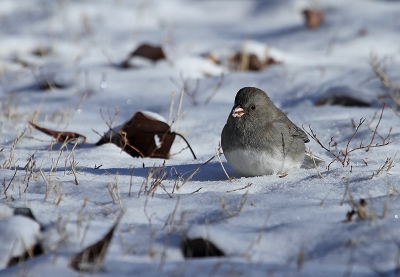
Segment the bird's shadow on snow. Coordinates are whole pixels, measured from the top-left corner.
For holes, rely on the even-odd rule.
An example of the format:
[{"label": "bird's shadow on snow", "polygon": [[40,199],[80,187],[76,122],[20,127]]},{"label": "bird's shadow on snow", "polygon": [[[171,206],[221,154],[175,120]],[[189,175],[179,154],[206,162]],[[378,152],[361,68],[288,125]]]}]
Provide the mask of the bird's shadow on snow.
[{"label": "bird's shadow on snow", "polygon": [[[205,164],[203,163],[198,163],[166,166],[163,170],[167,175],[167,180],[172,180],[178,177],[182,178],[183,180],[187,178],[198,169],[200,170],[189,179],[192,181],[227,181],[228,178],[224,172],[220,163],[215,159]],[[162,168],[163,167],[161,159],[150,159],[155,161],[153,166],[147,166],[140,168],[109,168],[105,169],[99,168],[89,168],[87,167],[80,170],[80,172],[83,172],[96,175],[109,174],[114,174],[133,176],[146,178],[150,170],[154,171]],[[240,178],[233,170],[227,162],[222,162],[223,165],[229,176],[235,178]],[[96,144],[90,143],[78,144],[75,149],[78,150],[94,148]],[[52,149],[58,151],[62,144],[57,142],[52,145]],[[70,151],[75,146],[69,143],[64,151]],[[50,150],[48,145],[40,150]],[[66,169],[71,171],[71,167],[67,166]],[[148,159],[142,161],[148,163]],[[36,146],[34,150],[38,150]]]},{"label": "bird's shadow on snow", "polygon": [[[113,174],[126,175],[147,178],[150,171],[154,172],[153,177],[157,175],[157,172],[162,172],[161,176],[165,175],[167,180],[173,180],[180,178],[182,181],[188,178],[192,181],[227,181],[228,179],[219,162],[211,162],[206,164],[192,164],[164,166],[160,162],[158,165],[140,168],[113,168],[101,169],[87,168],[82,171],[92,174],[101,175],[106,173]],[[230,167],[227,162],[222,162],[229,176],[232,177],[239,178]],[[193,176],[189,178],[192,174]]]}]

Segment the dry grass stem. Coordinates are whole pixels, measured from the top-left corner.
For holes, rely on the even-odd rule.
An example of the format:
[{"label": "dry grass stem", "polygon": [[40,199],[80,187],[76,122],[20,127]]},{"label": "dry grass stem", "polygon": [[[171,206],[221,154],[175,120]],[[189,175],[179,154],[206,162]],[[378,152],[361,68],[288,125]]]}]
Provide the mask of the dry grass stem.
[{"label": "dry grass stem", "polygon": [[241,188],[230,190],[227,191],[228,193],[241,190],[248,188],[252,185],[254,184],[252,183],[248,183],[247,185]]},{"label": "dry grass stem", "polygon": [[223,153],[221,151],[222,147],[220,143],[219,142],[219,146],[218,149],[214,150],[216,151],[216,157],[217,157],[224,172],[230,182],[232,182],[233,178],[230,177],[227,172],[224,166],[223,165],[221,158],[221,156]]},{"label": "dry grass stem", "polygon": [[22,183],[25,183],[26,181],[26,186],[24,190],[24,193],[26,193],[29,185],[30,178],[33,176],[34,170],[36,167],[36,161],[34,160],[34,156],[37,152],[36,150],[30,157],[27,161],[27,163],[24,168],[25,170],[25,175],[24,179]]},{"label": "dry grass stem", "polygon": [[14,172],[13,176],[10,181],[7,187],[5,187],[5,183],[4,181],[4,186],[5,188],[4,189],[3,196],[4,194],[7,198],[7,191],[9,188],[11,184],[15,178],[17,171],[18,170],[16,166]]},{"label": "dry grass stem", "polygon": [[[368,152],[369,151],[374,140],[376,133],[377,135],[377,130],[382,119],[384,110],[386,105],[387,104],[383,103],[382,110],[380,116],[380,117],[377,124],[376,123],[375,129],[372,136],[371,140],[366,151]],[[390,128],[389,135],[390,135],[391,130]],[[385,140],[383,140],[383,143],[385,143]]]},{"label": "dry grass stem", "polygon": [[[224,220],[239,215],[243,208],[248,198],[248,191],[246,191],[243,195],[239,203],[232,212],[228,209],[225,197],[222,197],[218,200],[220,200],[220,204],[222,211],[221,219],[219,220]],[[224,214],[226,213],[227,215]]]},{"label": "dry grass stem", "polygon": [[83,213],[86,206],[88,202],[89,198],[87,197],[85,198],[80,211],[79,211],[77,219],[77,236],[80,237],[80,230],[82,226],[83,218]]},{"label": "dry grass stem", "polygon": [[156,213],[154,213],[150,215],[147,210],[148,203],[149,197],[147,194],[145,200],[144,204],[143,211],[149,223],[150,228],[151,230],[152,224],[151,218],[154,214]]},{"label": "dry grass stem", "polygon": [[131,191],[133,183],[134,167],[133,169],[131,165],[130,167],[130,180],[129,189],[128,196],[131,196]]},{"label": "dry grass stem", "polygon": [[172,124],[172,116],[175,100],[176,94],[175,90],[172,94],[170,106],[168,118],[168,121],[167,122]]},{"label": "dry grass stem", "polygon": [[180,201],[180,197],[179,196],[172,212],[167,218],[162,229],[163,230],[165,230],[167,226],[168,227],[169,227],[170,232],[169,232],[170,234],[174,233],[177,229],[177,225],[175,221],[175,217],[177,212]]},{"label": "dry grass stem", "polygon": [[165,159],[163,163],[161,166],[157,167],[153,167],[149,168],[149,169],[146,176],[143,181],[140,189],[138,194],[138,198],[140,197],[143,192],[146,196],[147,196],[151,194],[153,198],[158,187],[162,188],[167,194],[170,198],[173,198],[171,194],[166,190],[166,187],[161,183],[169,177],[169,173],[165,171],[166,166],[165,165]]},{"label": "dry grass stem", "polygon": [[[172,83],[174,83],[181,91],[181,96],[182,98],[185,93],[188,97],[189,102],[193,105],[197,105],[199,104],[197,98],[198,91],[199,85],[199,79],[196,79],[195,82],[194,86],[190,86],[190,78],[185,78],[181,73],[180,76],[180,81],[182,85],[178,84],[174,79],[171,79]],[[180,110],[179,108],[178,111]]]},{"label": "dry grass stem", "polygon": [[178,191],[181,188],[189,181],[193,178],[193,176],[197,174],[200,170],[200,167],[197,167],[185,180],[184,175],[191,171],[189,171],[185,173],[181,174],[177,174],[177,175],[174,186],[172,193],[174,193],[175,189]]},{"label": "dry grass stem", "polygon": [[107,185],[107,189],[112,199],[115,204],[119,204],[121,210],[123,214],[125,211],[120,192],[119,180],[119,176],[118,171],[115,176],[115,184],[110,183]]},{"label": "dry grass stem", "polygon": [[40,167],[39,171],[45,183],[46,187],[46,191],[44,201],[46,201],[48,196],[49,196],[50,190],[50,183],[47,177],[46,177]]},{"label": "dry grass stem", "polygon": [[319,177],[322,179],[323,177],[319,169],[315,160],[315,158],[312,152],[311,148],[307,149],[309,150],[309,154],[311,155],[309,155],[313,162],[315,170],[317,171]]},{"label": "dry grass stem", "polygon": [[27,128],[25,128],[18,136],[11,147],[10,152],[9,158],[5,160],[1,168],[4,169],[11,169],[11,167],[18,161],[14,161],[14,151],[16,147],[23,137],[25,135]]},{"label": "dry grass stem", "polygon": [[400,107],[400,87],[396,85],[390,80],[385,71],[385,69],[382,69],[384,60],[380,61],[379,61],[377,56],[373,53],[371,53],[370,56],[370,64],[376,76],[381,82],[386,89],[393,100],[394,100],[398,107]]},{"label": "dry grass stem", "polygon": [[222,84],[224,80],[224,76],[223,72],[220,76],[220,77],[216,85],[211,93],[206,99],[204,103],[206,105],[210,102],[212,98],[216,95]]},{"label": "dry grass stem", "polygon": [[214,156],[212,156],[212,157],[202,164],[202,166],[206,165],[207,164],[216,157]]},{"label": "dry grass stem", "polygon": [[345,191],[343,195],[342,199],[340,203],[340,206],[342,206],[345,200],[345,198],[347,194],[348,192],[349,194],[350,185],[349,181],[346,186]]},{"label": "dry grass stem", "polygon": [[360,199],[358,203],[356,202],[350,192],[349,193],[349,203],[352,209],[351,211],[347,212],[346,217],[346,222],[351,222],[354,215],[358,216],[357,217],[356,220],[364,220],[362,221],[369,220],[374,221],[377,226],[379,232],[379,227],[377,221],[375,220],[379,219],[383,219],[386,217],[388,210],[388,204],[386,201],[383,207],[382,215],[378,215],[373,207],[373,202],[371,197],[370,200],[371,204],[368,212],[367,208],[368,202],[364,199]]},{"label": "dry grass stem", "polygon": [[320,204],[320,206],[324,206],[323,205],[325,201],[329,195],[331,193],[328,192],[324,198],[322,200]]},{"label": "dry grass stem", "polygon": [[198,192],[203,188],[201,187],[196,190],[190,193],[191,194],[197,193]]},{"label": "dry grass stem", "polygon": [[384,172],[387,172],[385,173],[389,174],[389,172],[394,166],[394,162],[398,152],[398,150],[393,157],[386,157],[386,159],[384,163],[379,167],[377,171],[372,173],[371,179]]},{"label": "dry grass stem", "polygon": [[257,238],[255,241],[252,241],[242,256],[250,258],[251,257],[250,253],[254,246],[260,243],[262,239],[264,233],[267,227],[268,222],[272,214],[272,209],[270,209],[267,215],[260,232],[258,233]]},{"label": "dry grass stem", "polygon": [[[72,155],[74,155],[74,151],[78,143],[78,140],[76,140],[70,152],[66,158],[65,160],[64,167],[64,175],[66,175],[66,170],[68,161],[70,161],[71,154]],[[68,140],[67,138],[66,141]]]},{"label": "dry grass stem", "polygon": [[[119,135],[113,130],[113,126],[116,119],[119,114],[119,112],[118,108],[115,108],[114,114],[112,117],[109,109],[108,111],[107,109],[108,119],[109,120],[105,119],[102,108],[100,108],[100,114],[102,118],[102,119],[109,128],[110,133],[109,142],[113,141],[112,140],[112,134],[114,134],[117,136]],[[99,134],[102,138],[104,138],[103,136]],[[94,132],[98,134],[97,132],[93,130]]]},{"label": "dry grass stem", "polygon": [[83,232],[81,242],[80,244],[82,247],[86,238],[87,233],[89,229],[90,225],[93,215],[91,212],[89,215],[88,221]]},{"label": "dry grass stem", "polygon": [[55,166],[52,162],[52,165],[49,171],[51,174],[52,172],[55,173],[57,171],[59,162],[62,154],[63,152],[63,151],[61,148],[59,151],[59,154],[55,164]]},{"label": "dry grass stem", "polygon": [[73,173],[74,177],[75,185],[79,185],[80,184],[77,177],[77,173],[76,166],[78,163],[74,161],[76,160],[72,159],[71,161],[70,159],[71,171]]},{"label": "dry grass stem", "polygon": [[[324,145],[318,138],[314,131],[312,129],[310,124],[308,130],[302,125],[304,131],[325,150],[333,156],[334,158],[327,167],[329,171],[331,165],[336,161],[339,161],[344,168],[350,165],[350,159],[349,155],[354,151],[363,150],[369,151],[370,148],[373,148],[385,146],[391,143],[393,141],[385,141],[389,137],[383,138],[381,135],[382,141],[381,143],[372,144],[377,133],[377,129],[381,120],[379,120],[372,135],[372,138],[369,144],[366,146],[361,142],[359,145],[353,148],[350,148],[350,144],[356,136],[360,128],[366,120],[365,118],[361,118],[351,138],[347,141],[346,146],[344,150],[342,149],[337,152],[331,148],[333,141],[334,136],[329,140],[328,146]],[[381,112],[381,118],[384,111],[385,105],[384,105]],[[390,136],[391,129],[389,132]]]}]

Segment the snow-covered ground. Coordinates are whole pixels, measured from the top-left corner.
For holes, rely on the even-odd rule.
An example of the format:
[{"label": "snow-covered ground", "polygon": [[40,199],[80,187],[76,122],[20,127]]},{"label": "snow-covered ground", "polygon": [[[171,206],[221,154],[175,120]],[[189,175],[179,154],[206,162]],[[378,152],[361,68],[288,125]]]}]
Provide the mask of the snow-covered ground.
[{"label": "snow-covered ground", "polygon": [[[189,0],[147,1],[107,0],[63,1],[37,0],[25,1],[1,0],[0,5],[0,109],[1,171],[0,234],[1,276],[70,276],[81,276],[69,264],[86,247],[100,240],[119,221],[102,265],[94,274],[100,276],[397,276],[400,271],[400,193],[399,154],[400,123],[395,102],[375,75],[370,64],[375,57],[394,85],[400,86],[400,2],[376,0],[266,1],[201,1]],[[262,88],[294,123],[314,131],[321,143],[327,147],[332,137],[332,152],[391,141],[389,145],[353,151],[343,166],[338,160],[331,164],[333,157],[312,139],[308,145],[314,154],[326,161],[318,168],[302,168],[282,178],[276,175],[247,178],[237,177],[222,155],[222,163],[233,180],[228,180],[217,158],[207,161],[216,154],[222,129],[231,110],[236,92],[245,85]],[[194,159],[183,141],[176,137],[169,160],[146,158],[133,158],[112,144],[94,145],[101,138],[97,133],[108,132],[109,115],[114,116],[117,107],[118,114],[112,126],[121,125],[139,110],[155,112],[167,119],[173,130],[186,136],[198,159]],[[229,58],[239,51],[272,57],[281,63],[268,66],[260,71],[238,71],[228,67]],[[203,238],[217,246],[226,256],[185,259],[181,246],[185,238]],[[87,137],[87,144],[69,145],[60,152],[61,143],[51,143],[51,137],[29,127],[28,120],[50,129],[77,132]],[[138,57],[131,59],[131,68],[119,68],[132,50],[145,43],[162,47],[167,58],[154,62]],[[315,106],[317,99],[342,94],[370,103],[370,107],[347,107],[336,105]],[[9,257],[33,245],[36,239],[44,249],[44,253],[5,269]],[[312,31],[305,27],[302,9],[320,8],[324,13],[323,25]],[[42,228],[31,219],[12,215],[12,208],[29,207]],[[152,185],[155,181],[148,172],[167,174],[154,192],[146,193],[145,184]],[[353,209],[360,212],[346,223],[346,214]],[[214,63],[208,55],[220,58],[221,64]],[[355,127],[365,118],[354,139]],[[367,207],[359,206],[360,199],[366,199]],[[383,101],[387,104],[380,121]],[[71,169],[72,164],[77,169],[76,178]],[[181,94],[184,90],[183,100],[179,110]]]}]

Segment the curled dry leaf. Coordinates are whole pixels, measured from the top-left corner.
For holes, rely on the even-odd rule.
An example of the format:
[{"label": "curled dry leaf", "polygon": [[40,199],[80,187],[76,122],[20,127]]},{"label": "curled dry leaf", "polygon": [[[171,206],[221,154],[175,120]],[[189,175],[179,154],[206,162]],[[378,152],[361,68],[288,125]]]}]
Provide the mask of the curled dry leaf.
[{"label": "curled dry leaf", "polygon": [[[160,121],[141,112],[136,112],[130,120],[124,124],[118,132],[112,130],[96,143],[97,146],[107,143],[113,143],[129,154],[134,157],[148,157],[168,159],[170,155],[170,150],[176,136],[177,135],[183,138],[187,144],[187,141],[180,134],[170,131],[170,127],[167,123]],[[197,158],[188,144],[189,147],[195,159]]]},{"label": "curled dry leaf", "polygon": [[135,50],[131,52],[129,56],[125,61],[121,63],[121,67],[123,68],[127,68],[131,67],[129,63],[130,59],[134,57],[141,57],[146,58],[154,62],[166,58],[165,54],[163,50],[160,46],[155,46],[147,44],[142,44]]},{"label": "curled dry leaf", "polygon": [[364,220],[368,220],[372,218],[372,216],[368,213],[366,209],[367,205],[367,201],[365,199],[361,199],[360,198],[359,203],[353,202],[355,201],[351,199],[352,210],[347,212],[346,215],[346,222],[351,222],[354,215],[357,215],[357,219]]},{"label": "curled dry leaf", "polygon": [[218,65],[226,66],[229,70],[248,71],[261,71],[266,67],[270,65],[276,64],[280,64],[284,62],[283,55],[280,51],[272,47],[267,44],[252,40],[247,40],[242,43],[241,49],[237,50],[229,51],[216,49],[211,52],[202,54],[202,57],[207,59]]},{"label": "curled dry leaf", "polygon": [[43,230],[44,228],[44,226],[38,222],[36,218],[32,212],[30,208],[22,207],[15,207],[14,210],[14,215],[19,215],[24,216],[33,220],[39,223],[40,225],[40,229]]},{"label": "curled dry leaf", "polygon": [[40,90],[44,90],[45,91],[53,89],[63,89],[68,87],[68,85],[57,82],[56,82],[49,80],[43,79],[38,81],[38,85]]},{"label": "curled dry leaf", "polygon": [[218,248],[215,244],[208,240],[203,238],[196,238],[192,239],[186,238],[182,241],[181,247],[182,245],[182,250],[185,258],[198,258],[202,257],[221,256],[225,256],[224,252]]},{"label": "curled dry leaf", "polygon": [[80,134],[74,132],[58,131],[53,130],[42,127],[39,126],[30,121],[28,121],[29,124],[36,129],[56,139],[57,141],[62,142],[69,141],[67,142],[72,142],[78,140],[82,141],[80,142],[82,143],[86,143],[86,137]]},{"label": "curled dry leaf", "polygon": [[230,57],[229,61],[230,67],[236,70],[247,71],[245,70],[254,71],[258,71],[262,70],[265,66],[280,63],[280,62],[271,57],[267,57],[265,61],[261,61],[258,56],[254,54],[237,53]]},{"label": "curled dry leaf", "polygon": [[31,52],[32,55],[40,57],[43,57],[51,55],[53,53],[53,49],[50,47],[42,46],[38,46],[38,47],[33,49]]},{"label": "curled dry leaf", "polygon": [[204,54],[204,57],[210,60],[214,63],[217,64],[221,64],[221,63],[220,59],[211,53],[208,53]]},{"label": "curled dry leaf", "polygon": [[371,104],[367,102],[360,99],[357,99],[353,97],[345,95],[334,95],[332,96],[319,98],[315,103],[315,106],[330,105],[352,106],[363,107],[367,107],[371,106]]},{"label": "curled dry leaf", "polygon": [[97,242],[85,248],[72,259],[70,264],[72,268],[76,270],[85,272],[90,271],[94,271],[99,268],[100,268],[106,255],[109,246],[115,230],[119,222],[118,220],[113,226],[105,235],[104,237]]},{"label": "curled dry leaf", "polygon": [[318,27],[322,24],[323,18],[323,13],[321,10],[315,9],[306,9],[302,11],[303,14],[305,19],[307,28],[310,29],[314,29]]}]

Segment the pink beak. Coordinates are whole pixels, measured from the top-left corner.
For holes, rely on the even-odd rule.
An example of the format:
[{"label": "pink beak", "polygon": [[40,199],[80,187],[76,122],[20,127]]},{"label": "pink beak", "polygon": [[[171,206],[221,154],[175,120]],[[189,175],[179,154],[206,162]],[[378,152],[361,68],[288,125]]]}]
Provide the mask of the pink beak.
[{"label": "pink beak", "polygon": [[245,114],[244,109],[240,106],[242,105],[238,105],[233,109],[232,113],[232,116],[235,117],[240,117],[244,115]]}]

